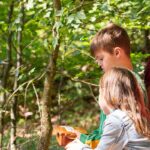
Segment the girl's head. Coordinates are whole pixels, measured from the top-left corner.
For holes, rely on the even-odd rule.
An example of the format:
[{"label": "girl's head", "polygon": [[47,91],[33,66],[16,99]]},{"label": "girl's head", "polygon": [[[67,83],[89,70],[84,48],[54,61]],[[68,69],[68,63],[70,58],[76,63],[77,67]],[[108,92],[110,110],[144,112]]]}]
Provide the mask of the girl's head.
[{"label": "girl's head", "polygon": [[127,111],[134,111],[136,104],[141,105],[143,105],[144,101],[143,95],[139,86],[134,76],[129,70],[121,68],[114,68],[112,69],[106,73],[104,75],[101,79],[100,82],[100,106],[102,101],[103,102],[104,102],[111,107],[117,109],[121,109]]},{"label": "girl's head", "polygon": [[148,123],[150,123],[150,117],[144,102],[144,96],[140,86],[139,85],[133,73],[126,69],[122,68],[113,68],[104,74],[100,81],[100,90],[99,103],[101,108],[104,112],[105,114],[109,114],[112,108],[113,109],[120,109],[128,114],[134,122],[136,128],[139,133],[143,134],[144,130],[148,129]]}]

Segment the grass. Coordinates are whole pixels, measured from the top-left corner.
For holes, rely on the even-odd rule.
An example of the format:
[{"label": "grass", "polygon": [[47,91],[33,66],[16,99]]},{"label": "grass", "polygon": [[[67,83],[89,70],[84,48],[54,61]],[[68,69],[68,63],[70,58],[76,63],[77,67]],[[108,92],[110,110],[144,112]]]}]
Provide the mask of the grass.
[{"label": "grass", "polygon": [[[38,141],[38,137],[37,136],[33,136],[29,138],[21,137],[17,137],[16,141],[17,145],[16,143],[17,147],[17,150],[37,150]],[[58,145],[55,137],[53,136],[52,136],[50,145],[49,150],[64,150],[63,148]],[[10,132],[8,131],[5,135],[3,141],[4,143],[3,148],[4,150],[8,150],[9,148],[8,149],[9,145],[10,136],[9,134]]]}]

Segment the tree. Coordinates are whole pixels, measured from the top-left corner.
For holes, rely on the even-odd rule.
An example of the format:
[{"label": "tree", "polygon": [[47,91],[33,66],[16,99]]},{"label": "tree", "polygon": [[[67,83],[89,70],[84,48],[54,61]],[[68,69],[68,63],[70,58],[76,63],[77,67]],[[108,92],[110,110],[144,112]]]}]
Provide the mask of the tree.
[{"label": "tree", "polygon": [[[54,79],[56,72],[56,64],[58,56],[60,44],[60,41],[58,28],[55,27],[57,26],[54,26],[53,31],[53,36],[56,37],[57,41],[58,41],[56,45],[55,47],[54,45],[54,49],[51,53],[50,59],[49,60],[44,83],[44,90],[41,103],[41,132],[39,144],[38,149],[41,150],[48,150],[51,135],[52,127],[50,113],[51,103],[53,99],[52,98],[52,94],[53,96],[52,90],[54,87]],[[61,4],[60,0],[55,0],[53,1],[54,5],[55,13],[57,14],[61,9]],[[59,17],[56,16],[56,22],[59,21]]]}]

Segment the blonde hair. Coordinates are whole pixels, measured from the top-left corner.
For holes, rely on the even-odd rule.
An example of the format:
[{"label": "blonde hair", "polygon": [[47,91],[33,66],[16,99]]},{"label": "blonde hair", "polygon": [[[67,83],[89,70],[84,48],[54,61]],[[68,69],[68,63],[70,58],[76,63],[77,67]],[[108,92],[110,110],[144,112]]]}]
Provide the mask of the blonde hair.
[{"label": "blonde hair", "polygon": [[116,109],[121,109],[121,110],[126,112],[133,121],[136,129],[138,133],[147,137],[150,138],[150,114],[144,102],[144,97],[143,92],[136,79],[132,72],[129,71],[129,70],[122,68],[113,68],[105,73],[101,79],[100,82],[100,92],[101,96],[106,102],[106,103],[111,105]]}]

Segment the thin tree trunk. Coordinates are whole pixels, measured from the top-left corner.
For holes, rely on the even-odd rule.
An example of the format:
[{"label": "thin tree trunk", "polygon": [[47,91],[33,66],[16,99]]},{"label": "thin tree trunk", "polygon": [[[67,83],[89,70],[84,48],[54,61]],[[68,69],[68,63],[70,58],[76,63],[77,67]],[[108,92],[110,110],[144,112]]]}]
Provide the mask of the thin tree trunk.
[{"label": "thin tree trunk", "polygon": [[[50,142],[52,127],[51,121],[50,110],[51,106],[52,98],[53,93],[52,93],[54,86],[54,79],[56,72],[56,63],[58,56],[60,44],[60,40],[58,35],[60,34],[58,32],[55,27],[53,30],[53,32],[55,37],[58,37],[58,42],[56,46],[52,52],[51,57],[50,57],[46,73],[44,84],[44,90],[43,95],[41,101],[41,115],[42,113],[41,120],[41,133],[38,148],[38,150],[48,150],[48,149]],[[60,0],[54,0],[54,8],[56,12],[61,9],[61,4]],[[58,18],[55,19],[58,20]]]},{"label": "thin tree trunk", "polygon": [[11,61],[12,57],[11,59],[12,43],[12,36],[11,25],[13,13],[14,7],[14,0],[12,0],[12,2],[10,3],[8,15],[8,31],[7,46],[7,62],[8,63],[4,64],[4,68],[2,78],[0,90],[1,90],[0,93],[0,150],[4,149],[3,148],[3,121],[4,115],[3,110],[3,106],[5,103],[6,99],[6,95],[4,90],[6,89],[7,85],[7,81],[9,77],[9,74],[11,66]]},{"label": "thin tree trunk", "polygon": [[3,146],[3,110],[4,109],[0,108],[0,150],[2,150]]},{"label": "thin tree trunk", "polygon": [[[20,11],[21,16],[20,19],[20,29],[22,29],[18,31],[17,38],[18,45],[17,52],[16,69],[14,83],[13,91],[15,91],[18,87],[19,84],[18,79],[20,72],[21,63],[22,57],[22,34],[24,23],[24,4],[22,3]],[[17,112],[17,104],[18,96],[16,93],[12,100],[11,107],[11,124],[10,141],[10,150],[16,150],[16,126],[17,114],[16,116]]]},{"label": "thin tree trunk", "polygon": [[148,52],[150,53],[150,31],[149,30],[145,30],[144,32],[145,38],[145,45],[144,49],[145,53],[149,53]]}]

